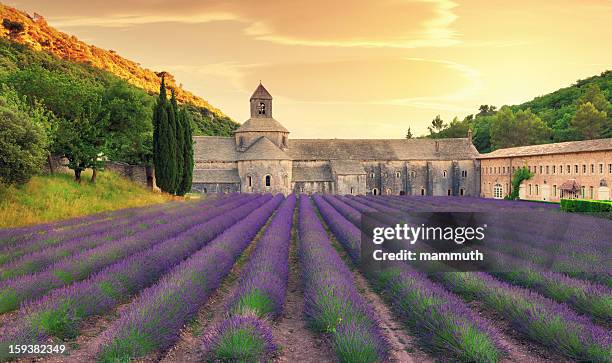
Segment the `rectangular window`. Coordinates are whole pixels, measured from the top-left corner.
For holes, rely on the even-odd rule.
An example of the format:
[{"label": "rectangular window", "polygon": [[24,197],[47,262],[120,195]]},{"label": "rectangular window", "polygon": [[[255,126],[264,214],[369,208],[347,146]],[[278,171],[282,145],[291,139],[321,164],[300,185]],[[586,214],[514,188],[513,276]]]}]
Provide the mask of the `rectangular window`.
[{"label": "rectangular window", "polygon": [[553,190],[553,196],[555,196],[556,198],[557,194],[557,186],[555,185],[554,184],[552,188]]},{"label": "rectangular window", "polygon": [[535,186],[535,194],[538,195],[539,195],[539,186],[537,183]]},{"label": "rectangular window", "polygon": [[529,184],[529,195],[533,194],[532,193],[532,186],[533,185]]},{"label": "rectangular window", "polygon": [[550,172],[549,166],[547,164],[546,169],[546,174],[548,175]]},{"label": "rectangular window", "polygon": [[602,174],[603,174],[603,170],[604,170],[603,168],[604,164],[599,164],[599,173]]},{"label": "rectangular window", "polygon": [[591,186],[589,188],[589,197],[590,199],[594,199],[594,188],[595,187]]},{"label": "rectangular window", "polygon": [[566,169],[567,174],[570,174],[571,172],[571,167],[572,166],[568,165],[567,164]]},{"label": "rectangular window", "polygon": [[594,164],[591,164],[591,172],[592,174],[596,172],[595,171]]},{"label": "rectangular window", "polygon": [[608,164],[608,169],[609,171],[608,172],[612,174],[612,164]]},{"label": "rectangular window", "polygon": [[587,168],[586,164],[583,164],[582,167],[582,171],[585,175],[587,172]]},{"label": "rectangular window", "polygon": [[575,165],[574,171],[575,169],[575,174],[578,174],[579,172],[579,166],[577,165]]},{"label": "rectangular window", "polygon": [[552,173],[555,174],[556,174],[556,167],[554,164],[552,167]]},{"label": "rectangular window", "polygon": [[586,196],[585,186],[582,186],[581,189],[581,197],[583,200]]},{"label": "rectangular window", "polygon": [[542,174],[543,174],[543,166],[540,165],[539,169],[539,173]]}]

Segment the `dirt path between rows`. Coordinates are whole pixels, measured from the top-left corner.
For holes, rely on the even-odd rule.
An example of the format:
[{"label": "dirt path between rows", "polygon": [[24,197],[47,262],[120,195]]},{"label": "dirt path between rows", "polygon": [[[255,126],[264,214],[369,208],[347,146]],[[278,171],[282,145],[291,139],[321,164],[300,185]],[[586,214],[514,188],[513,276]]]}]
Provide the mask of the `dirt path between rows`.
[{"label": "dirt path between rows", "polygon": [[280,351],[275,358],[275,362],[294,362],[317,363],[335,362],[336,358],[328,340],[318,336],[307,327],[307,323],[304,316],[304,296],[300,279],[301,274],[297,250],[296,226],[294,222],[292,243],[291,244],[289,254],[289,271],[287,293],[283,313],[277,322],[272,327],[273,335],[276,343],[281,347]]}]

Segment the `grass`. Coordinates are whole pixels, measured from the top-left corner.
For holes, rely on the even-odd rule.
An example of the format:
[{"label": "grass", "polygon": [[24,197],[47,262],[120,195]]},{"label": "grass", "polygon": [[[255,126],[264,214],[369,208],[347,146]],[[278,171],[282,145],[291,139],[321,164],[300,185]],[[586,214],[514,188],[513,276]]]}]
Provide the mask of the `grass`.
[{"label": "grass", "polygon": [[91,172],[83,172],[83,179],[82,184],[75,183],[71,174],[58,173],[49,175],[41,175],[33,177],[27,184],[19,186],[0,186],[0,227],[12,227],[56,221],[112,210],[150,205],[169,201],[174,198],[165,194],[157,193],[109,171],[98,172],[97,184],[90,184],[89,179]]}]

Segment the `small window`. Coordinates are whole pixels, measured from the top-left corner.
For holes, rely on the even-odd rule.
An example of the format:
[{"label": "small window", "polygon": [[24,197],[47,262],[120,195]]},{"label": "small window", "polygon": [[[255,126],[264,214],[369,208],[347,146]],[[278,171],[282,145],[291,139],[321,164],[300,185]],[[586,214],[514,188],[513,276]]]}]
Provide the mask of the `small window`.
[{"label": "small window", "polygon": [[537,183],[535,186],[535,195],[539,195],[539,186]]},{"label": "small window", "polygon": [[423,188],[422,187],[420,193],[421,191],[421,196],[424,196],[425,194],[425,189]]},{"label": "small window", "polygon": [[264,102],[260,102],[258,108],[258,114],[263,115],[267,114],[266,113],[266,106]]},{"label": "small window", "polygon": [[203,193],[206,194],[207,194],[207,188],[203,188]]},{"label": "small window", "polygon": [[567,174],[570,174],[571,172],[571,167],[572,166],[568,165],[567,164],[566,169]]},{"label": "small window", "polygon": [[587,168],[586,164],[583,164],[582,166],[582,170],[583,174],[586,174],[587,172]]},{"label": "small window", "polygon": [[265,185],[266,187],[270,187],[271,185],[271,177],[270,175],[266,175],[265,178]]},{"label": "small window", "polygon": [[242,137],[239,137],[239,146],[242,147],[244,146],[244,137],[240,136]]},{"label": "small window", "polygon": [[581,189],[581,197],[583,200],[586,196],[586,191],[585,186],[582,186]]},{"label": "small window", "polygon": [[540,165],[539,169],[539,173],[542,174],[543,174],[543,166]]},{"label": "small window", "polygon": [[451,196],[451,189],[448,189],[447,191],[447,195],[450,196]]},{"label": "small window", "polygon": [[446,178],[447,176],[447,172],[445,169],[443,172],[443,177]]},{"label": "small window", "polygon": [[556,174],[556,165],[553,165],[552,168],[552,173],[555,174]]},{"label": "small window", "polygon": [[612,164],[608,164],[608,172],[612,174]]},{"label": "small window", "polygon": [[352,186],[350,189],[350,194],[353,195],[354,193],[354,189]]},{"label": "small window", "polygon": [[303,186],[300,188],[300,192],[303,193],[304,191],[304,187]]},{"label": "small window", "polygon": [[401,172],[397,171],[396,172],[396,178],[401,178]]},{"label": "small window", "polygon": [[462,173],[462,178],[467,178],[467,174],[468,174],[467,170],[463,170]]},{"label": "small window", "polygon": [[225,193],[230,193],[230,188],[228,187],[225,188]]},{"label": "small window", "polygon": [[602,174],[603,174],[604,170],[603,172],[604,169],[603,168],[604,164],[599,164],[599,173]]},{"label": "small window", "polygon": [[375,177],[375,173],[371,173],[370,175],[371,179],[374,179]]},{"label": "small window", "polygon": [[247,183],[248,187],[252,187],[252,178],[251,176],[247,176]]},{"label": "small window", "polygon": [[465,192],[464,188],[461,188],[460,191],[460,196],[464,196]]},{"label": "small window", "polygon": [[575,165],[574,170],[575,170],[575,174],[578,174],[579,172],[579,166],[577,165]]},{"label": "small window", "polygon": [[555,196],[556,198],[557,194],[557,185],[553,185],[552,190],[553,188],[553,196]]},{"label": "small window", "polygon": [[594,164],[591,164],[591,168],[590,166],[591,172],[592,174],[595,173],[595,168]]},{"label": "small window", "polygon": [[595,187],[591,186],[589,188],[589,197],[590,199],[594,199],[594,188]]},{"label": "small window", "polygon": [[412,178],[416,178],[416,171],[411,171],[411,176]]},{"label": "small window", "polygon": [[548,164],[546,167],[546,174],[548,175],[550,170]]},{"label": "small window", "polygon": [[373,188],[372,190],[372,194],[374,195],[378,195],[379,193],[377,188]]},{"label": "small window", "polygon": [[529,184],[529,195],[532,195],[532,184]]},{"label": "small window", "polygon": [[392,193],[392,190],[389,188],[386,189],[386,194],[389,195],[393,194]]}]

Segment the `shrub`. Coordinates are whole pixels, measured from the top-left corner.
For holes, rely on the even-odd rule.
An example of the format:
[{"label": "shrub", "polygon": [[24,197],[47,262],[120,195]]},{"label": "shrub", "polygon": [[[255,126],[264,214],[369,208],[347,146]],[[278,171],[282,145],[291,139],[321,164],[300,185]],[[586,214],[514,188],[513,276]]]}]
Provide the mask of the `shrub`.
[{"label": "shrub", "polygon": [[612,201],[585,200],[579,199],[561,199],[561,208],[563,211],[570,212],[597,213],[612,213]]}]

